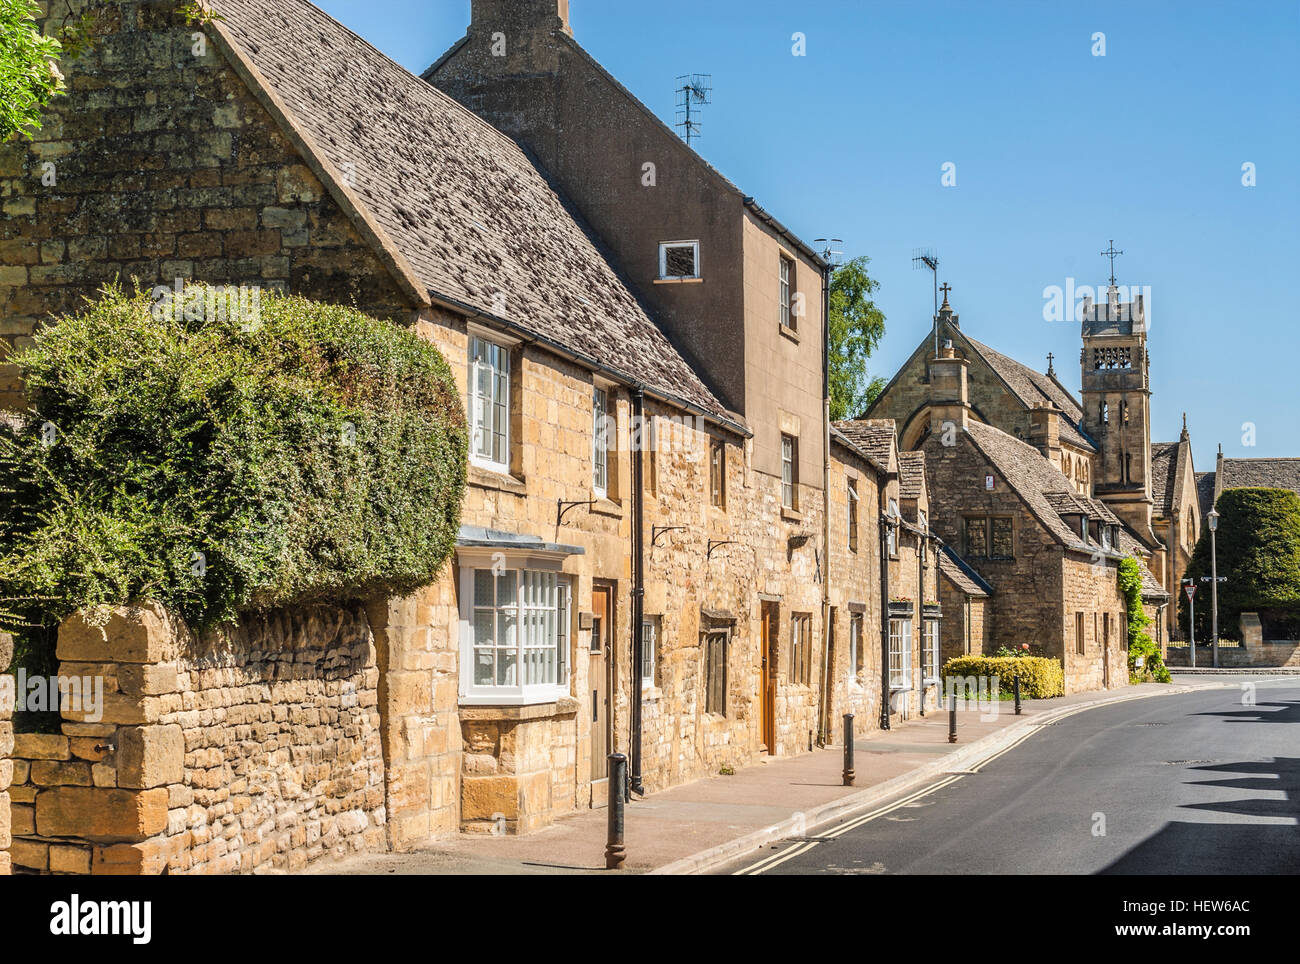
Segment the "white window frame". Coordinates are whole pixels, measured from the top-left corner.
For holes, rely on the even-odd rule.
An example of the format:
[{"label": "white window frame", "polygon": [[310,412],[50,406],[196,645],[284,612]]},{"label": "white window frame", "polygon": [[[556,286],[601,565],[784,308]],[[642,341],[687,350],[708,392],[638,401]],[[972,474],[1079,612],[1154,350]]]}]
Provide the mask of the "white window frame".
[{"label": "white window frame", "polygon": [[[642,651],[641,682],[643,689],[652,690],[656,685],[654,672],[658,655],[658,641],[661,622],[661,616],[643,616],[642,623]],[[648,668],[650,675],[645,675]]]},{"label": "white window frame", "polygon": [[[659,242],[658,275],[659,280],[697,279],[701,277],[700,252],[700,242],[696,240],[681,240],[677,241]],[[691,247],[693,251],[694,274],[688,275],[667,275],[667,253],[669,248]]]},{"label": "white window frame", "polygon": [[797,510],[798,504],[797,490],[798,480],[796,461],[798,457],[797,438],[789,433],[781,433],[781,463],[782,467],[781,490],[782,508]]},{"label": "white window frame", "polygon": [[[468,346],[468,380],[470,444],[470,460],[472,464],[497,473],[508,474],[510,459],[510,345],[493,340],[475,332],[470,332]],[[480,408],[481,404],[501,419],[501,424],[488,428],[482,425]],[[490,358],[494,348],[503,363],[499,366],[477,360],[479,343],[487,347],[483,354]],[[500,452],[495,445],[490,445],[488,455],[479,451],[481,438],[490,431],[494,440],[500,437]],[[484,396],[479,390],[479,373],[484,368],[494,387],[488,396]]]},{"label": "white window frame", "polygon": [[899,502],[891,497],[888,501],[887,515],[892,524],[887,524],[887,550],[890,557],[898,554],[898,521],[900,517]]},{"label": "white window frame", "polygon": [[907,691],[911,690],[912,621],[911,617],[890,617],[889,622],[889,679],[891,692]]},{"label": "white window frame", "polygon": [[[572,633],[572,579],[560,571],[558,561],[508,556],[503,570],[491,554],[476,553],[460,560],[460,652],[459,701],[461,705],[526,705],[550,702],[569,695],[571,667],[570,652]],[[504,684],[484,683],[474,681],[478,650],[487,648],[514,653],[514,682]],[[477,647],[475,637],[476,613],[489,611],[493,612],[493,641],[500,643],[501,617],[514,609],[513,646]],[[477,572],[493,578],[493,606],[482,606],[475,595]],[[513,578],[514,606],[501,606],[495,597],[502,578]],[[526,667],[541,671],[541,678],[527,679]],[[536,600],[553,592],[551,604],[537,605]],[[525,627],[531,626],[531,638]]]},{"label": "white window frame", "polygon": [[792,330],[796,329],[796,321],[793,309],[793,302],[795,266],[793,259],[782,253],[778,255],[779,261],[778,273],[780,322],[783,327]]},{"label": "white window frame", "polygon": [[[940,675],[940,619],[925,619],[923,623],[922,656],[922,683],[926,686],[938,684]],[[931,674],[927,675],[927,668],[931,670]]]},{"label": "white window frame", "polygon": [[593,465],[592,488],[595,495],[605,499],[608,494],[609,472],[609,394],[606,389],[596,384],[593,389],[592,403],[593,419],[592,452]]}]

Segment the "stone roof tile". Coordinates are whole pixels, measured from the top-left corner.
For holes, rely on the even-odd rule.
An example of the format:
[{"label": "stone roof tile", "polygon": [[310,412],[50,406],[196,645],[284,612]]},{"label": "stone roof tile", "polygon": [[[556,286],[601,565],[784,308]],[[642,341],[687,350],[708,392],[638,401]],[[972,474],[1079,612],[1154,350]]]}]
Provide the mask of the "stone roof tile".
[{"label": "stone roof tile", "polygon": [[374,48],[305,0],[215,0],[213,9],[223,17],[212,26],[254,68],[318,152],[318,161],[343,183],[435,299],[459,305],[523,329],[579,357],[719,418],[735,421],[651,319],[612,268],[585,227],[519,145]]}]

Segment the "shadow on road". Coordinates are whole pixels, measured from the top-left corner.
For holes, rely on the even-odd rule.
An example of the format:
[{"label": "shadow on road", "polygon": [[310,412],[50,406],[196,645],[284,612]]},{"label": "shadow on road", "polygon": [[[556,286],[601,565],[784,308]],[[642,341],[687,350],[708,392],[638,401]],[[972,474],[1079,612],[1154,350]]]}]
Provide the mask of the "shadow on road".
[{"label": "shadow on road", "polygon": [[[1291,824],[1203,823],[1171,822],[1098,873],[1123,875],[1212,874],[1300,874],[1300,758],[1276,757],[1271,760],[1189,767],[1189,773],[1242,774],[1225,779],[1189,780],[1187,785],[1285,793],[1285,799],[1257,798],[1184,804],[1186,809],[1258,818],[1289,818]],[[1264,715],[1263,719],[1279,723],[1277,712]]]}]

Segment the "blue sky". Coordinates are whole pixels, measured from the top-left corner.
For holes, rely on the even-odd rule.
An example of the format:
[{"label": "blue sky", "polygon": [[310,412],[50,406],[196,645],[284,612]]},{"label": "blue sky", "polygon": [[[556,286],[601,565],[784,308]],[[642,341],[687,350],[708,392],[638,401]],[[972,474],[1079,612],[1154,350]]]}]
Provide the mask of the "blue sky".
[{"label": "blue sky", "polygon": [[[713,74],[713,103],[705,108],[700,153],[803,238],[843,237],[846,256],[870,255],[888,330],[872,369],[889,377],[929,329],[933,303],[929,273],[911,268],[915,247],[935,247],[965,332],[1041,370],[1051,350],[1064,384],[1078,393],[1078,325],[1042,320],[1045,287],[1105,283],[1109,271],[1099,252],[1115,239],[1118,281],[1150,286],[1154,439],[1175,439],[1186,410],[1198,471],[1212,470],[1218,442],[1228,456],[1300,456],[1297,303],[1300,251],[1300,3],[1269,0],[1240,6],[1215,2],[915,2],[698,0],[675,7],[609,0],[571,0],[574,37],[666,122],[673,123],[675,77],[693,71]],[[464,33],[470,0],[317,0],[320,6],[417,74]],[[941,186],[941,165],[955,164],[956,185]],[[1242,164],[1255,164],[1256,186],[1242,186]],[[793,33],[806,36],[806,56],[792,56]],[[1105,56],[1093,56],[1095,32],[1105,33]],[[1255,446],[1243,445],[1243,424],[1254,423]]]}]

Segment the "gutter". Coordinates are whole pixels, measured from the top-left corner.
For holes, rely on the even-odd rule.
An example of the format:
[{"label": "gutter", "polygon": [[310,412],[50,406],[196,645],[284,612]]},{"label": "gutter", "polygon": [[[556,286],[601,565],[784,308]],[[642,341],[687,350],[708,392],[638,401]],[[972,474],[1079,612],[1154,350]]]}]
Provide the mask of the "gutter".
[{"label": "gutter", "polygon": [[710,412],[699,405],[652,386],[640,379],[618,369],[612,368],[518,324],[480,310],[472,306],[431,290],[429,295],[434,305],[453,311],[469,320],[481,319],[516,336],[523,342],[541,345],[557,356],[573,362],[629,389],[638,389],[651,397],[700,416],[714,425],[742,438],[752,438],[753,432],[741,423]]},{"label": "gutter", "polygon": [[743,204],[751,210],[757,218],[769,226],[781,237],[802,254],[813,262],[814,266],[822,270],[824,278],[830,266],[822,257],[801,240],[757,203],[753,196],[743,196]]}]

